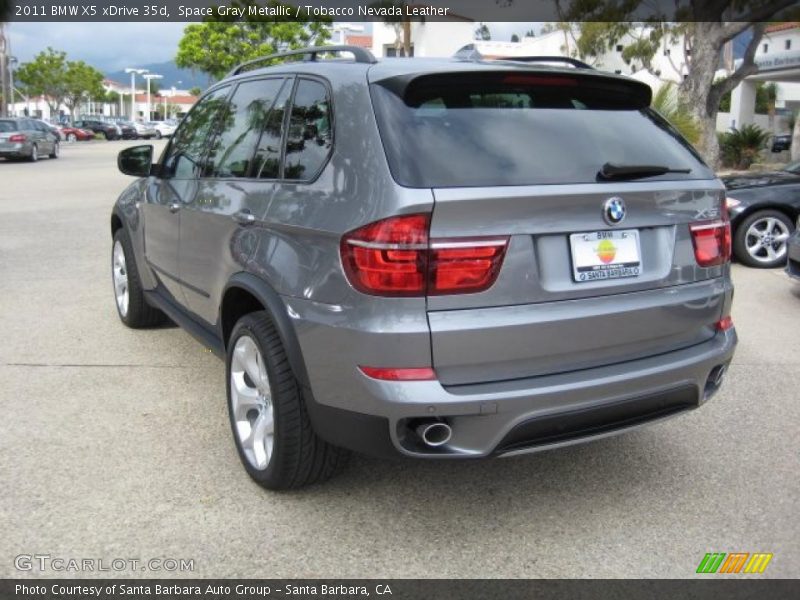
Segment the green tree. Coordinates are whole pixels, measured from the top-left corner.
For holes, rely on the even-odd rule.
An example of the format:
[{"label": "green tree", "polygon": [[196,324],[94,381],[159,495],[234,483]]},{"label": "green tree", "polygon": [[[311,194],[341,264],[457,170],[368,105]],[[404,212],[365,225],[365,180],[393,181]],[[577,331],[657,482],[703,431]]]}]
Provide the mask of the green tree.
[{"label": "green tree", "polygon": [[103,75],[98,70],[82,61],[68,61],[66,65],[64,76],[64,91],[63,104],[69,109],[73,119],[77,119],[81,103],[88,98],[98,101],[107,101],[105,91],[102,85]]},{"label": "green tree", "polygon": [[491,33],[488,27],[485,23],[481,23],[476,29],[474,33],[474,38],[477,40],[481,40],[486,41],[491,40]]},{"label": "green tree", "polygon": [[521,41],[520,40],[519,36],[515,33],[516,34],[512,34],[510,41],[513,43],[517,43]]},{"label": "green tree", "polygon": [[[655,56],[667,43],[682,40],[685,58],[679,72],[686,71],[678,89],[682,104],[690,108],[701,129],[699,146],[708,162],[716,167],[719,162],[719,142],[716,132],[716,118],[722,97],[734,88],[746,77],[757,71],[754,56],[766,28],[766,21],[780,18],[785,10],[796,4],[796,0],[690,0],[675,10],[682,22],[668,22],[667,17],[644,24],[632,21],[636,11],[649,5],[647,0],[555,0],[559,17],[566,21],[582,21],[584,26],[590,24],[595,28],[593,36],[584,46],[597,49],[603,42],[609,47],[627,34],[634,34],[634,41],[623,54],[625,60],[654,72],[652,65]],[[724,45],[749,28],[752,35],[739,65],[729,76],[715,81],[715,74]]]},{"label": "green tree", "polygon": [[22,86],[27,96],[43,96],[50,109],[51,114],[56,115],[66,96],[66,82],[65,78],[67,67],[66,54],[49,47],[45,50],[36,55],[32,61],[22,64],[16,72],[16,79]]},{"label": "green tree", "polygon": [[654,95],[650,106],[659,113],[677,129],[683,137],[687,139],[690,143],[695,144],[699,141],[700,135],[700,129],[698,124],[691,111],[684,105],[680,101],[675,84],[671,82],[667,82],[662,85]]},{"label": "green tree", "polygon": [[[209,17],[201,23],[190,24],[184,30],[184,34],[178,45],[178,50],[175,61],[177,66],[197,70],[219,79],[237,65],[242,62],[284,50],[323,44],[329,37],[328,21],[311,21],[302,10],[300,15],[284,21],[276,21],[268,17],[246,17],[243,22],[234,17]],[[234,0],[230,5],[247,9],[249,5],[264,6],[254,0]],[[277,8],[282,3],[271,0],[265,5]]]},{"label": "green tree", "polygon": [[189,94],[193,96],[199,96],[202,94],[202,90],[200,87],[194,86],[196,87],[192,87],[189,91]]}]

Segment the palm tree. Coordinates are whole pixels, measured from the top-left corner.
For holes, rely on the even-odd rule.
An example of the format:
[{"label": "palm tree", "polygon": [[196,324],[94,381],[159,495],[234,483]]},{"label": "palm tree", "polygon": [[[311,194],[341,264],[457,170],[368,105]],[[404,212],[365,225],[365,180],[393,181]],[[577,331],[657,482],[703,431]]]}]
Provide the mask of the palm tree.
[{"label": "palm tree", "polygon": [[651,103],[651,107],[659,113],[677,129],[690,143],[695,144],[700,140],[700,128],[698,124],[687,107],[679,102],[676,85],[668,81],[660,87],[654,96]]}]

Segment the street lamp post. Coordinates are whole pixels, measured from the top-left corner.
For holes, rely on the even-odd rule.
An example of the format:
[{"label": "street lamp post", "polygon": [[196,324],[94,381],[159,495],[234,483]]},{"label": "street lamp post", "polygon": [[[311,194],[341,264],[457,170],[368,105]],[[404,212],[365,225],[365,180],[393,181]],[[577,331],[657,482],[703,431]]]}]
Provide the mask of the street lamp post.
[{"label": "street lamp post", "polygon": [[11,116],[16,116],[15,103],[15,97],[14,74],[14,67],[18,61],[15,56],[8,56],[8,65],[10,88],[10,106]]},{"label": "street lamp post", "polygon": [[150,89],[150,83],[151,79],[160,79],[164,76],[157,74],[153,73],[149,73],[142,76],[147,80],[146,97],[146,121],[151,121],[150,108],[151,104]]},{"label": "street lamp post", "polygon": [[130,68],[126,68],[125,71],[126,73],[130,73],[131,77],[131,121],[135,120],[135,80],[136,74],[143,74],[149,71],[146,69]]}]

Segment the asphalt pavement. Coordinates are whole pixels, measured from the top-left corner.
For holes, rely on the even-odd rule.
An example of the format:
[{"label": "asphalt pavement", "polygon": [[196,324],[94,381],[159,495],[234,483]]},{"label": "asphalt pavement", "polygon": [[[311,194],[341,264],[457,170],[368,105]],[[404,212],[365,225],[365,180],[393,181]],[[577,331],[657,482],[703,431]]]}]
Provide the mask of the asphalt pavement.
[{"label": "asphalt pavement", "polygon": [[621,436],[579,446],[520,457],[470,462],[391,462],[355,456],[346,472],[329,483],[289,493],[269,493],[251,482],[238,462],[227,422],[223,364],[176,326],[137,332],[121,326],[115,311],[110,275],[110,211],[117,194],[132,180],[116,170],[116,152],[129,142],[91,142],[65,145],[61,158],[34,163],[0,163],[0,576],[94,576],[88,573],[17,570],[14,557],[37,554],[66,559],[191,559],[194,571],[153,573],[125,567],[117,576],[254,577],[692,577],[705,552],[767,552],[775,554],[763,577],[797,577],[800,573],[800,287],[781,272],[734,267],[735,295],[733,314],[741,342],[722,391],[700,410]]}]

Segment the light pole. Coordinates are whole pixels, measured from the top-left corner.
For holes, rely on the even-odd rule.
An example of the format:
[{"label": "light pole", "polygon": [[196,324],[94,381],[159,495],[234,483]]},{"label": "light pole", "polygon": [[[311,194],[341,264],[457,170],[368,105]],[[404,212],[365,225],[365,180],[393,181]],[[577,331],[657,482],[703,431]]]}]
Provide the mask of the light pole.
[{"label": "light pole", "polygon": [[135,120],[135,80],[136,74],[143,74],[149,71],[146,69],[130,68],[126,68],[125,72],[131,74],[131,121]]},{"label": "light pole", "polygon": [[142,76],[147,80],[146,103],[146,108],[147,106],[146,115],[146,121],[151,121],[150,108],[151,103],[150,90],[150,83],[151,79],[160,79],[164,76],[157,74],[153,73],[149,73]]},{"label": "light pole", "polygon": [[15,103],[14,71],[14,67],[18,61],[15,56],[8,56],[8,67],[10,87],[10,108],[11,116],[16,116]]}]

